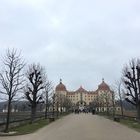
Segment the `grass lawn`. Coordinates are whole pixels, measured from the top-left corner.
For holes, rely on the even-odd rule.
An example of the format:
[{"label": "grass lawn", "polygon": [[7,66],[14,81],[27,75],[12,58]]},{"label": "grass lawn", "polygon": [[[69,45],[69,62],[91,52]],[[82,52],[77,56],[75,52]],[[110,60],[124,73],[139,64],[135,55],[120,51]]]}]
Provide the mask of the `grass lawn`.
[{"label": "grass lawn", "polygon": [[[23,124],[19,126],[12,128],[8,131],[12,132],[16,132],[15,133],[9,134],[3,134],[5,133],[0,134],[2,136],[8,136],[6,135],[10,136],[21,135],[32,133],[45,126],[49,124],[50,123],[52,123],[48,120],[50,119],[43,119],[39,120],[35,122],[32,124],[31,125],[28,121],[26,124]],[[55,118],[55,120],[59,119],[69,114],[65,113],[64,114],[60,114],[58,118]]]},{"label": "grass lawn", "polygon": [[28,124],[21,125],[17,127],[10,129],[10,131],[13,131],[17,133],[13,134],[14,135],[19,135],[28,134],[34,132],[43,127],[49,124],[50,123],[48,119],[44,120],[46,119],[41,119],[43,120],[36,121],[35,123],[31,124],[28,123]]},{"label": "grass lawn", "polygon": [[[120,122],[117,123],[120,123],[130,128],[137,130],[139,133],[140,131],[140,123],[139,123],[136,121],[132,119],[128,119],[130,118],[126,119],[120,119]],[[112,116],[107,116],[106,114],[100,113],[99,115],[104,117],[113,121],[114,120]]]},{"label": "grass lawn", "polygon": [[140,123],[137,122],[133,120],[125,119],[121,119],[120,123],[125,125],[136,130],[140,132]]}]

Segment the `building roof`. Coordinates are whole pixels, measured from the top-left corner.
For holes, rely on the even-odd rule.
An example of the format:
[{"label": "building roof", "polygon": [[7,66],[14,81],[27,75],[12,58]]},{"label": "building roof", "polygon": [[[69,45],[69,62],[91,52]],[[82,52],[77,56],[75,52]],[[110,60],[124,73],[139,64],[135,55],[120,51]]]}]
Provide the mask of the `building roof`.
[{"label": "building roof", "polygon": [[76,92],[87,92],[87,90],[85,90],[81,85],[80,87],[77,91],[76,89]]},{"label": "building roof", "polygon": [[85,90],[81,85],[80,88],[78,90],[74,91],[67,91],[67,89],[66,90],[66,86],[63,84],[61,79],[60,78],[60,83],[57,85],[55,90],[56,92],[59,91],[65,91],[69,94],[74,94],[79,92],[83,92],[91,94],[95,94],[100,90],[106,90],[111,91],[109,85],[103,80],[105,79],[103,79],[101,84],[99,85],[97,90],[95,91],[89,91]]},{"label": "building roof", "polygon": [[63,84],[61,79],[60,78],[60,82],[56,87],[55,91],[67,91],[66,86]]},{"label": "building roof", "polygon": [[109,85],[105,83],[104,79],[103,79],[101,84],[98,86],[98,90],[110,90]]}]

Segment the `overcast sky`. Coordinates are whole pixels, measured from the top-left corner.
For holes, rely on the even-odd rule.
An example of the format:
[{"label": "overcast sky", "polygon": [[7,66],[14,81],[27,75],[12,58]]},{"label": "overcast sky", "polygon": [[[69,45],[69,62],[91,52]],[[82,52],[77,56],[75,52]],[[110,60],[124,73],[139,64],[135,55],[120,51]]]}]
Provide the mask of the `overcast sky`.
[{"label": "overcast sky", "polygon": [[54,85],[56,85],[61,77],[63,79],[63,83],[67,86],[68,90],[76,90],[81,85],[88,90],[95,90],[98,85],[104,77],[107,83],[111,85],[118,79],[121,77],[121,72],[124,64],[134,57],[140,57],[140,0],[0,0],[0,55],[4,54],[5,50],[8,48],[17,48],[18,50],[22,50],[22,54],[28,63],[38,62],[45,66],[49,79],[53,81]]}]

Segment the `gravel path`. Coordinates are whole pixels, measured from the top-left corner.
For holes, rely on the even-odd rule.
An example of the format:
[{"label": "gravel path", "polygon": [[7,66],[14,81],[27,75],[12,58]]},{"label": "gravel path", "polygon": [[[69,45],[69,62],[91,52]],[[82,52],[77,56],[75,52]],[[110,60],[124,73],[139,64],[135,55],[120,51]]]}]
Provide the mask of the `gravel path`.
[{"label": "gravel path", "polygon": [[79,115],[72,114],[56,121],[34,133],[23,136],[2,137],[0,137],[0,140],[140,140],[140,133],[133,130],[125,126],[121,125],[120,124],[109,120],[99,116],[88,114],[79,114]]}]

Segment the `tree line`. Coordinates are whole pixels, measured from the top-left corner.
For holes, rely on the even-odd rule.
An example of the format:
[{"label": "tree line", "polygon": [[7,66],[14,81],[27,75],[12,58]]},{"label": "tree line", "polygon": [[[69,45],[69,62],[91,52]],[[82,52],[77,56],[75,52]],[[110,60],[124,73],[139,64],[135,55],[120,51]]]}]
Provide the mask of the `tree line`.
[{"label": "tree line", "polygon": [[115,116],[115,110],[116,104],[120,104],[119,105],[121,109],[121,114],[123,118],[124,114],[124,103],[126,102],[128,103],[136,109],[137,115],[136,117],[138,122],[140,122],[140,59],[136,58],[137,59],[132,59],[125,65],[124,66],[122,70],[122,74],[121,79],[115,82],[115,86],[116,87],[112,86],[112,93],[113,93],[111,98],[112,102],[113,103],[111,103],[109,98],[111,97],[106,94],[105,93],[103,98],[103,96],[97,96],[93,102],[92,103],[93,106],[100,108],[105,106],[107,109],[107,114],[109,114],[109,107],[111,107],[111,105],[114,109],[112,110],[114,111],[113,113]]},{"label": "tree line", "polygon": [[9,128],[11,110],[12,102],[18,99],[25,99],[28,101],[30,109],[31,109],[31,123],[33,123],[35,119],[36,115],[36,111],[38,104],[43,103],[43,101],[46,105],[45,112],[45,114],[47,118],[49,93],[53,91],[53,87],[51,82],[48,80],[45,68],[44,68],[39,64],[34,63],[29,65],[27,65],[25,61],[22,57],[21,53],[16,50],[17,49],[11,49],[13,50],[8,49],[5,54],[2,58],[2,61],[0,75],[0,98],[3,99],[3,98],[7,100],[7,114],[6,121],[5,132],[8,132]]},{"label": "tree line", "polygon": [[[28,101],[30,109],[31,109],[31,123],[33,123],[35,119],[36,115],[36,111],[38,104],[43,103],[45,103],[45,118],[47,118],[48,106],[50,93],[53,93],[53,87],[51,81],[47,78],[47,74],[45,68],[39,64],[35,63],[27,65],[25,61],[22,57],[21,53],[16,50],[17,49],[11,49],[13,50],[8,49],[5,54],[2,58],[0,76],[0,98],[6,98],[7,100],[7,114],[6,121],[5,132],[8,132],[9,128],[11,110],[12,102],[18,99],[18,101],[22,97]],[[122,95],[124,96],[125,100],[131,104],[136,107],[137,113],[137,118],[140,123],[140,59],[132,59],[128,64],[124,66],[121,79],[116,85],[117,85],[117,90],[120,101],[121,110],[122,116],[123,114],[123,108]],[[62,111],[64,107],[66,108],[70,108],[72,104],[71,103],[66,97],[63,97],[53,94],[52,98],[52,102],[56,105],[57,112],[59,112],[58,110]],[[108,109],[110,105],[109,98],[111,98],[107,96],[105,97],[104,98],[104,103],[102,102],[101,101],[103,97],[97,98],[93,103],[97,106],[101,106],[101,104],[106,105]],[[111,96],[113,106],[115,105],[114,102],[115,99],[114,94]],[[53,112],[55,108],[53,106]]]},{"label": "tree line", "polygon": [[123,99],[124,100],[131,105],[136,109],[136,113],[137,115],[136,117],[138,122],[140,122],[140,59],[138,58],[134,58],[132,59],[125,65],[124,66],[122,70],[122,76],[119,81],[116,82],[116,93],[118,93],[119,101],[121,109],[121,115],[124,116],[124,103]]}]

